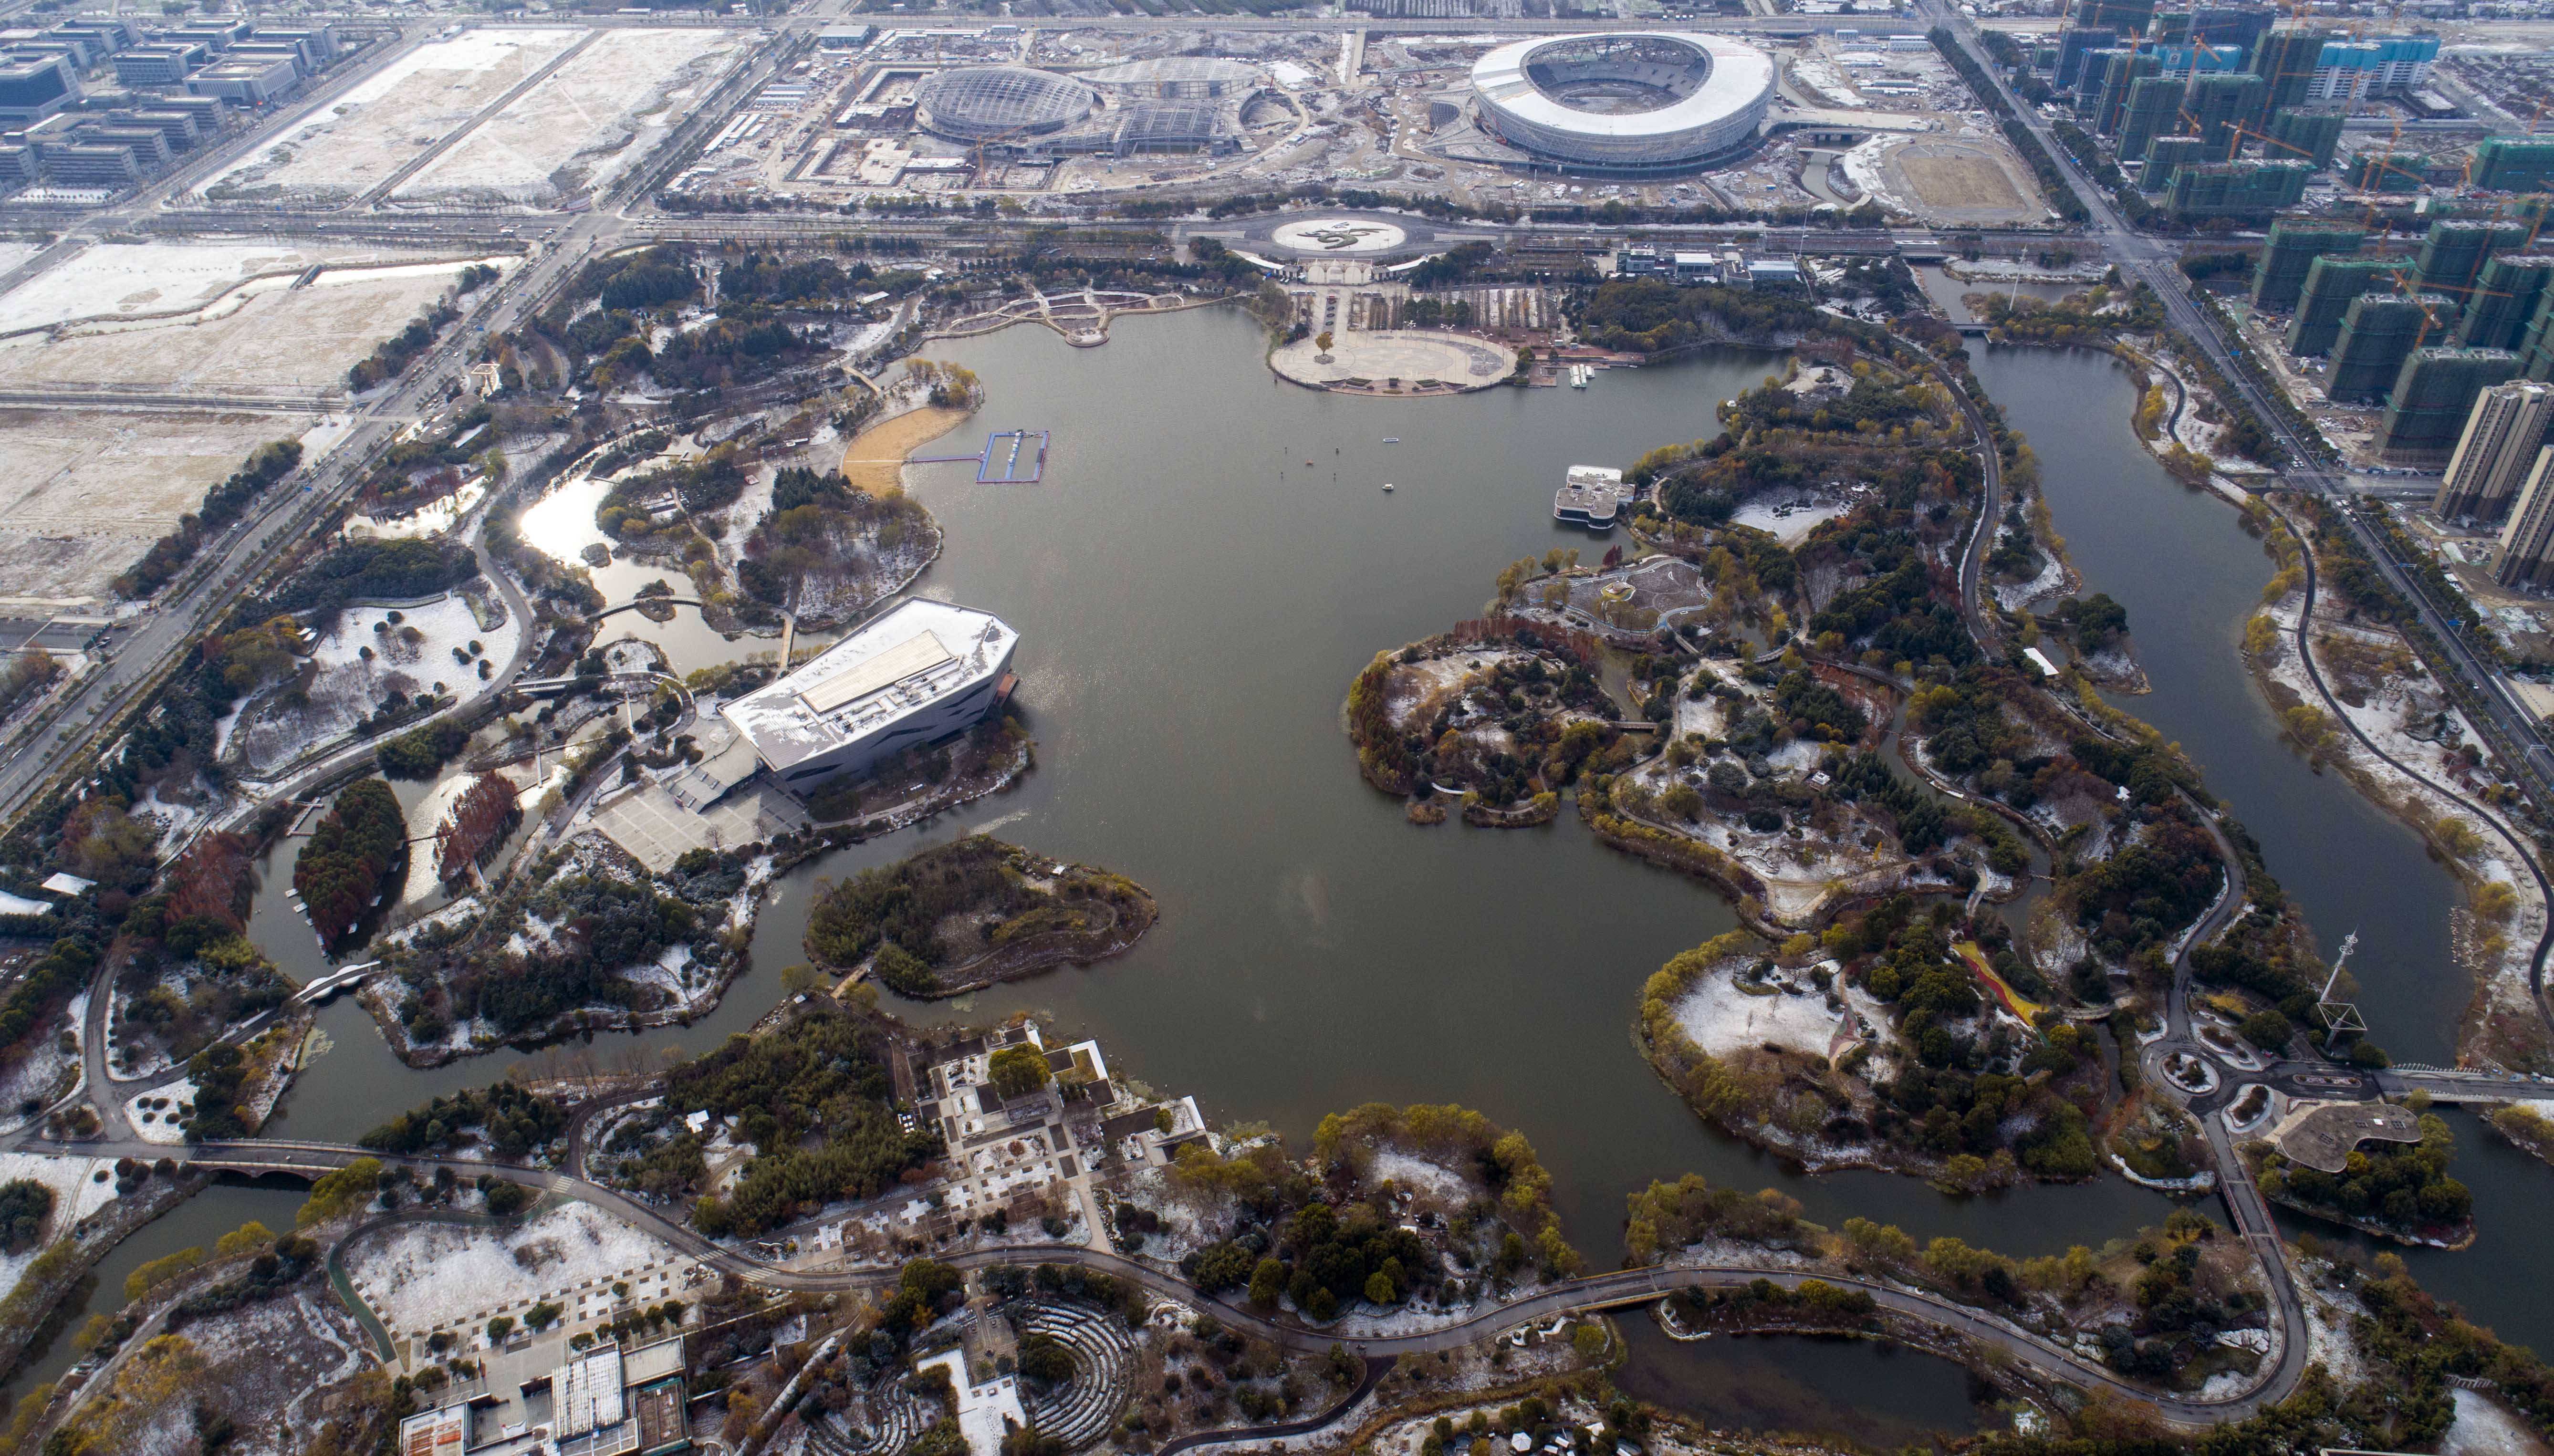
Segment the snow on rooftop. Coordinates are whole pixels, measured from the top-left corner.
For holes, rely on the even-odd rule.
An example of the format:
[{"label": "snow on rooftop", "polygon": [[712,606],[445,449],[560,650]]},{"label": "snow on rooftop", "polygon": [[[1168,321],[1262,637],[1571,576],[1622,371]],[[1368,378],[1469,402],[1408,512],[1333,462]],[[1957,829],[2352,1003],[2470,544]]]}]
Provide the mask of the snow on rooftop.
[{"label": "snow on rooftop", "polygon": [[722,714],[744,733],[766,764],[779,771],[873,733],[916,711],[1000,672],[1018,634],[990,614],[928,600],[910,600],[840,640],[805,665],[724,709]]}]

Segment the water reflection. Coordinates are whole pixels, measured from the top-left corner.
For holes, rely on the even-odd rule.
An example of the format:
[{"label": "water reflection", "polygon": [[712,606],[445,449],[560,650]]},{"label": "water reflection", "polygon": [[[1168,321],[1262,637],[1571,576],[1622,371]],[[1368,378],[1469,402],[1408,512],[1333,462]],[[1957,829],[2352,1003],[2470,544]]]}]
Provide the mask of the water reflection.
[{"label": "water reflection", "polygon": [[206,1189],[121,1242],[102,1259],[91,1276],[65,1303],[53,1340],[31,1353],[16,1377],[0,1390],[0,1401],[13,1402],[35,1385],[56,1381],[81,1357],[69,1338],[95,1313],[110,1313],[123,1307],[125,1281],[144,1264],[194,1246],[209,1252],[219,1236],[254,1220],[277,1232],[289,1232],[307,1189],[298,1181],[281,1176],[251,1180],[226,1174]]},{"label": "water reflection", "polygon": [[1877,1451],[1926,1443],[1933,1435],[1964,1436],[1983,1430],[1990,1419],[1974,1400],[1993,1396],[1954,1361],[1877,1340],[1802,1336],[1717,1336],[1692,1343],[1670,1338],[1647,1309],[1624,1311],[1616,1320],[1626,1347],[1626,1362],[1614,1374],[1615,1383],[1626,1395],[1696,1419],[1716,1429],[1805,1435]]},{"label": "water reflection", "polygon": [[[1039,743],[1039,767],[1012,792],[928,827],[842,851],[794,871],[763,910],[748,968],[715,1013],[692,1026],[594,1041],[596,1055],[702,1048],[758,1017],[799,947],[813,884],[995,819],[1015,841],[1130,873],[1161,898],[1163,921],[1129,955],[981,994],[970,1020],[1034,1008],[1070,1034],[1103,1036],[1113,1062],[1164,1091],[1194,1092],[1218,1121],[1266,1120],[1301,1142],[1323,1114],[1365,1100],[1464,1102],[1530,1134],[1554,1174],[1567,1229],[1600,1267],[1618,1259],[1625,1194],[1692,1171],[1743,1188],[1782,1182],[1827,1224],[1859,1212],[2028,1255],[2100,1242],[2161,1219],[2167,1200],[2117,1180],[1954,1203],[1915,1180],[1870,1172],[1809,1178],[1705,1128],[1640,1060],[1629,1036],[1639,986],[1664,959],[1733,925],[1728,906],[1702,886],[1603,848],[1570,817],[1539,831],[1421,830],[1359,780],[1337,717],[1347,682],[1372,654],[1476,615],[1502,563],[1559,546],[1596,556],[1610,543],[1552,520],[1551,493],[1568,464],[1628,462],[1656,443],[1712,434],[1714,404],[1765,378],[1775,357],[1735,350],[1605,376],[1589,392],[1501,390],[1450,400],[1352,400],[1273,383],[1260,362],[1260,329],[1239,314],[1198,312],[1126,325],[1099,352],[1026,330],[946,346],[987,383],[987,427],[1057,430],[1044,485],[980,487],[965,466],[917,467],[917,493],[949,534],[920,591],[995,612],[1022,628],[1020,705]],[[434,1091],[493,1079],[508,1054],[419,1074],[402,1069],[349,1003],[322,1014],[337,1048],[313,1064],[288,1105],[294,1136],[351,1136]],[[960,1015],[941,1004],[896,1008],[928,1023]]]}]

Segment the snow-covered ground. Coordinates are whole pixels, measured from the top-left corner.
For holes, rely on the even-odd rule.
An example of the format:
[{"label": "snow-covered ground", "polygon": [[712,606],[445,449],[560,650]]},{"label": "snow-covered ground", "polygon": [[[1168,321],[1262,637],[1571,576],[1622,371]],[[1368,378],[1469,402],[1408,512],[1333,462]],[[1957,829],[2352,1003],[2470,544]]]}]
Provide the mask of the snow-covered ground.
[{"label": "snow-covered ground", "polygon": [[[30,1044],[25,1055],[0,1077],[0,1134],[16,1131],[34,1120],[19,1110],[31,1101],[51,1101],[80,1060],[77,1051],[63,1052],[57,1037],[49,1034]],[[88,992],[84,989],[72,999],[61,1025],[73,1028],[84,1028]]]},{"label": "snow-covered ground", "polygon": [[[2508,842],[2491,829],[2497,816],[2474,804],[2417,784],[2371,754],[2350,733],[2337,731],[2331,749],[2394,796],[2432,820],[2462,819],[2481,837],[2482,848],[2466,866],[2484,879],[2509,888],[2516,906],[2507,924],[2496,928],[2502,942],[2499,955],[2476,968],[2483,981],[2477,993],[2498,1011],[2533,1019],[2534,1003],[2528,980],[2529,961],[2549,910],[2536,891],[2534,877],[2513,859]],[[2432,689],[2428,675],[2416,667],[2408,678],[2390,681],[2363,706],[2340,705],[2343,714],[2389,757],[2437,784],[2455,783],[2456,774],[2442,745],[2404,731],[2405,689]],[[2329,709],[2298,662],[2294,632],[2302,594],[2294,594],[2266,612],[2280,627],[2276,647],[2264,665],[2272,678],[2318,709]],[[2461,713],[2449,713],[2463,742],[2481,741]],[[2317,631],[2335,630],[2366,638],[2369,633],[2325,622],[2318,615]]]},{"label": "snow-covered ground", "polygon": [[1366,1176],[1374,1180],[1388,1179],[1405,1187],[1458,1202],[1469,1197],[1472,1190],[1466,1179],[1444,1166],[1391,1149],[1377,1151]]},{"label": "snow-covered ground", "polygon": [[2548,1447],[2545,1441],[2504,1407],[2480,1393],[2454,1387],[2449,1391],[2456,1414],[2440,1442],[2440,1456],[2547,1456]]},{"label": "snow-covered ground", "polygon": [[477,1329],[502,1311],[520,1317],[522,1308],[545,1299],[565,1305],[570,1323],[589,1311],[601,1312],[613,1302],[612,1283],[628,1282],[633,1303],[657,1302],[679,1290],[682,1271],[692,1266],[671,1247],[582,1202],[552,1208],[514,1232],[433,1224],[402,1225],[365,1240],[347,1255],[346,1266],[358,1291],[394,1331],[413,1333],[441,1329]]},{"label": "snow-covered ground", "polygon": [[[1676,1003],[1675,1014],[1687,1035],[1706,1053],[1721,1055],[1775,1045],[1823,1060],[1846,1030],[1845,1016],[1828,1008],[1825,998],[1817,994],[1751,994],[1738,988],[1733,964],[1708,971]],[[1876,1006],[1863,1013],[1871,1025],[1887,1025]]]},{"label": "snow-covered ground", "polygon": [[420,256],[378,249],[316,248],[275,244],[153,243],[145,244],[98,243],[42,272],[0,297],[0,334],[84,319],[177,314],[208,306],[249,279],[278,274],[299,274],[315,264],[421,260]]},{"label": "snow-covered ground", "polygon": [[596,190],[642,158],[735,61],[741,31],[688,28],[616,30],[602,36],[397,189],[400,199],[490,194],[518,201],[551,201],[561,196],[562,184],[581,190]]},{"label": "snow-covered ground", "polygon": [[383,182],[425,148],[435,145],[587,34],[584,30],[562,28],[474,30],[416,48],[205,181],[203,192],[216,197],[260,197],[298,194],[320,197],[350,195]]},{"label": "snow-covered ground", "polygon": [[[311,748],[351,733],[394,690],[413,696],[440,684],[467,699],[484,689],[475,658],[465,667],[452,653],[476,640],[501,674],[512,658],[518,637],[515,623],[483,632],[465,600],[456,594],[430,606],[400,610],[401,622],[390,623],[388,609],[349,609],[310,653],[317,670],[308,688],[306,707],[287,707],[278,700],[263,701],[245,716],[243,750],[251,772],[267,773],[287,765]],[[375,653],[370,662],[360,655],[367,646]]]},{"label": "snow-covered ground", "polygon": [[[26,1179],[43,1183],[54,1191],[56,1202],[46,1233],[48,1240],[58,1239],[77,1221],[106,1206],[116,1197],[112,1172],[113,1160],[24,1153],[0,1153],[0,1183]],[[44,1245],[40,1243],[15,1254],[0,1253],[0,1291],[12,1288]]]},{"label": "snow-covered ground", "polygon": [[191,1105],[196,1088],[189,1077],[152,1087],[127,1099],[124,1107],[125,1117],[143,1141],[165,1145],[182,1145],[185,1141],[178,1107]]},{"label": "snow-covered ground", "polygon": [[1786,547],[1799,545],[1816,525],[1843,515],[1853,503],[1824,500],[1799,500],[1784,495],[1755,500],[1732,513],[1731,522],[1765,531],[1777,537]]},{"label": "snow-covered ground", "polygon": [[2042,565],[2040,571],[2028,581],[2010,584],[1999,584],[1993,588],[1998,605],[2008,611],[2018,610],[2034,601],[2061,592],[2066,583],[2066,567],[2054,553],[2042,552]]}]

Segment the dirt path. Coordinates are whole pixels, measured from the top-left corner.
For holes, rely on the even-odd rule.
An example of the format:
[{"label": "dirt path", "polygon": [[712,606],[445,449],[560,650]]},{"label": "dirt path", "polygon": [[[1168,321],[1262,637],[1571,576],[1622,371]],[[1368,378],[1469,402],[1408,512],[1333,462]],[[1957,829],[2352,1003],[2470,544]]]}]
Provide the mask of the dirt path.
[{"label": "dirt path", "polygon": [[893,417],[861,433],[848,443],[840,470],[853,487],[878,497],[901,488],[901,472],[905,459],[923,446],[951,432],[968,417],[969,411],[956,408],[928,406]]}]

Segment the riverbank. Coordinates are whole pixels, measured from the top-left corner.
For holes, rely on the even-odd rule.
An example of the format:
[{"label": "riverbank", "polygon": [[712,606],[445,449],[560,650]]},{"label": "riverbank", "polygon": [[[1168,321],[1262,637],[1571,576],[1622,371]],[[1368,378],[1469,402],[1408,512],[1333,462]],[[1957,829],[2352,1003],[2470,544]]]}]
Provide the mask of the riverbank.
[{"label": "riverbank", "polygon": [[2287,548],[2274,553],[2284,566],[2266,605],[2246,631],[2245,658],[2257,688],[2279,713],[2293,745],[2318,768],[2333,768],[2367,799],[2421,837],[2435,860],[2454,876],[2465,900],[2450,928],[2450,955],[2472,978],[2472,992],[2459,1019],[2458,1062],[2525,1069],[2554,1066],[2554,1054],[2532,980],[2538,952],[2550,932],[2545,880],[2521,829],[2475,794],[2452,792],[2449,785],[2472,778],[2474,766],[2459,756],[2457,744],[2479,740],[2398,631],[2359,616],[2327,592],[2311,592],[2300,545],[2309,535],[2286,503],[2265,498],[2259,516]]}]

